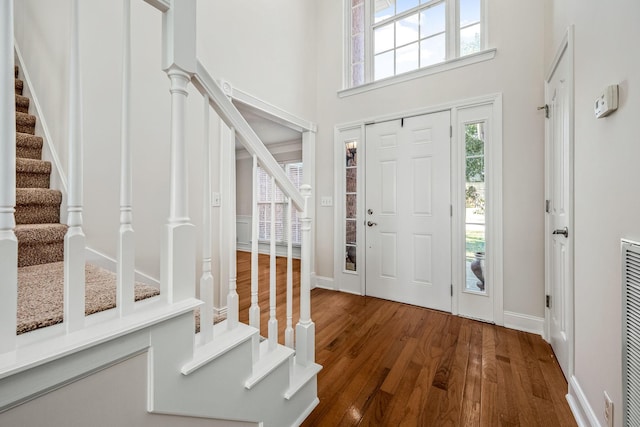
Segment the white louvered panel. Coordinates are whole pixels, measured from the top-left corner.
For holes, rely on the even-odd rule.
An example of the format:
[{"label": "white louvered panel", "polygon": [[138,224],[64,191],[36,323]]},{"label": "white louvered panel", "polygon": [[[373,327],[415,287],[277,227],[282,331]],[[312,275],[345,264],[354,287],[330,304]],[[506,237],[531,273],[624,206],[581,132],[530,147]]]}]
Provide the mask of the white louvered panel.
[{"label": "white louvered panel", "polygon": [[623,309],[623,395],[624,426],[640,426],[640,244],[622,239],[622,255]]}]

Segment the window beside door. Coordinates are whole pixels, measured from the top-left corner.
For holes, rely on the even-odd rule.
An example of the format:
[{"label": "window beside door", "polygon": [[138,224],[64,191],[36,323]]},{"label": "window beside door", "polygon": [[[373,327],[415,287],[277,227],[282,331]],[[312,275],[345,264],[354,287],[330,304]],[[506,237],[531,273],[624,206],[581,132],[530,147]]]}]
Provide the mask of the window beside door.
[{"label": "window beside door", "polygon": [[357,247],[357,170],[358,166],[357,145],[357,140],[350,140],[345,142],[344,146],[345,150],[345,167],[344,171],[345,183],[345,215],[344,219],[345,223],[345,264],[344,269],[347,271],[357,271],[357,261],[356,257]]},{"label": "window beside door", "polygon": [[465,286],[466,290],[486,293],[485,279],[486,267],[485,263],[486,253],[486,225],[485,216],[486,202],[485,167],[485,122],[467,124],[464,126],[465,150],[465,249],[466,265]]}]

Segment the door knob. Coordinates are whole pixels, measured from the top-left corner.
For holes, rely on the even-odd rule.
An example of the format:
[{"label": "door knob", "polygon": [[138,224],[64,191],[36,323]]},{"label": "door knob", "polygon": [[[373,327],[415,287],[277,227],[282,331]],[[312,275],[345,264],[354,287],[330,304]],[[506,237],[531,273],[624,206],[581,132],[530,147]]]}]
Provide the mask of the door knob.
[{"label": "door knob", "polygon": [[372,226],[376,226],[377,224],[377,223],[370,221],[368,221],[367,224],[367,226],[372,227]]},{"label": "door knob", "polygon": [[555,235],[564,235],[565,238],[568,238],[568,234],[569,234],[567,226],[562,229],[558,229],[554,230],[552,234]]}]

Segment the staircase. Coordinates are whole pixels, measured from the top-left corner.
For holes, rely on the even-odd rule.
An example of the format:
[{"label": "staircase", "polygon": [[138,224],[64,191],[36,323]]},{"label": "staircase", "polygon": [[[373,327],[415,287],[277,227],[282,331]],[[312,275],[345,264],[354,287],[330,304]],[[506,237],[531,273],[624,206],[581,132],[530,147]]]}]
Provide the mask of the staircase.
[{"label": "staircase", "polygon": [[[60,213],[63,197],[61,191],[50,188],[52,167],[51,162],[42,160],[43,138],[35,135],[36,117],[29,114],[30,98],[23,96],[24,83],[19,77],[19,67],[14,66],[16,122],[16,183],[15,232],[18,242],[18,316],[16,332],[20,334],[63,322],[64,240],[68,227],[60,222]],[[95,265],[85,264],[85,314],[89,315],[116,307],[116,275]],[[134,292],[136,301],[159,295],[157,288],[136,282]]]},{"label": "staircase", "polygon": [[42,137],[35,135],[36,117],[29,114],[30,99],[22,96],[24,84],[18,77],[18,66],[15,67],[16,143],[16,210],[15,214],[16,226],[15,232],[18,240],[18,267],[25,267],[63,261],[64,249],[64,236],[68,227],[60,222],[60,208],[62,201],[62,192],[49,189],[51,169],[51,162],[41,160],[43,141]]},{"label": "staircase", "polygon": [[[120,226],[117,236],[117,273],[106,277],[85,263],[86,240],[83,228],[83,159],[79,13],[80,0],[71,0],[69,68],[69,97],[60,101],[53,92],[54,105],[68,101],[67,168],[67,186],[64,193],[50,188],[52,164],[42,160],[42,138],[36,136],[36,117],[29,114],[29,99],[23,96],[24,85],[14,64],[13,0],[0,3],[0,152],[0,276],[7,283],[0,288],[0,425],[16,425],[9,420],[18,412],[21,425],[40,425],[36,418],[47,411],[18,411],[62,394],[65,402],[82,402],[82,411],[62,411],[52,425],[131,425],[133,410],[124,409],[132,397],[144,401],[141,426],[153,425],[158,414],[175,416],[176,425],[192,425],[194,416],[216,424],[272,427],[299,426],[317,404],[317,375],[322,367],[315,363],[315,325],[311,318],[311,186],[302,185],[299,192],[231,101],[230,87],[213,78],[195,56],[196,1],[145,0],[163,14],[163,69],[169,77],[171,102],[170,163],[168,172],[169,216],[160,231],[160,297],[134,302],[154,293],[134,282],[136,262],[132,199],[132,162],[129,125],[131,39],[130,2],[125,0],[123,34],[123,79],[120,168],[107,178],[120,182]],[[278,319],[275,266],[275,224],[272,220],[271,266],[268,307],[259,305],[258,257],[257,226],[253,228],[251,306],[248,313],[249,325],[241,323],[234,258],[229,256],[226,296],[220,294],[228,319],[213,326],[213,297],[220,284],[214,282],[212,255],[212,172],[220,173],[223,216],[219,225],[228,229],[221,243],[222,251],[235,253],[235,144],[238,140],[253,157],[254,176],[260,166],[285,195],[289,216],[296,209],[302,227],[298,318],[294,325],[291,240],[288,244],[286,314]],[[196,228],[189,215],[187,168],[186,99],[192,84],[203,98],[204,133],[202,227],[202,257],[196,255]],[[146,365],[116,383],[99,390],[96,399],[88,401],[84,381],[135,363]],[[220,122],[221,134],[216,146],[229,169],[213,169],[209,115]],[[35,314],[40,301],[55,295],[57,312],[32,321],[23,330],[22,313]],[[267,338],[260,337],[260,313],[269,311]],[[102,277],[101,283],[109,282],[110,290],[91,291],[94,275]],[[92,295],[103,304],[108,292],[108,310],[95,314]],[[15,113],[10,99],[11,69],[15,83]],[[61,225],[60,208],[64,198],[68,216]],[[103,418],[105,402],[112,404],[109,421]],[[200,332],[195,332],[195,312],[200,309]],[[32,65],[23,61],[18,45],[14,50],[20,64]],[[200,281],[195,276],[197,261],[202,263]],[[279,334],[279,325],[286,325],[284,340]],[[252,219],[257,225],[257,198]],[[271,212],[275,218],[276,205],[272,199]],[[25,302],[25,293],[37,297]],[[45,286],[55,282],[56,291]]]}]

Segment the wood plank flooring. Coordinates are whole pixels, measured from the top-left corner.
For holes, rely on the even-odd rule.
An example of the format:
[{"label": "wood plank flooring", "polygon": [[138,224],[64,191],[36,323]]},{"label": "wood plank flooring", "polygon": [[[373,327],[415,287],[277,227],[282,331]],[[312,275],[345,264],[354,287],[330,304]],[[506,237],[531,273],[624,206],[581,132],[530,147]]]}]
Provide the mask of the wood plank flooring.
[{"label": "wood plank flooring", "polygon": [[[454,316],[445,313],[379,299],[317,289],[312,292],[312,316],[316,326],[316,361],[325,367],[318,376],[318,391],[320,403],[302,426],[524,426],[576,426],[565,398],[567,384],[549,345],[538,336]],[[240,295],[241,320],[246,321],[250,298],[250,254],[238,252],[238,291]],[[265,336],[268,317],[268,256],[260,256],[260,283],[261,331]],[[286,259],[277,258],[279,338],[282,343],[284,326]],[[299,295],[295,292],[293,324],[298,320]],[[294,273],[294,289],[298,288],[299,274]],[[296,261],[294,271],[300,268]]]}]

